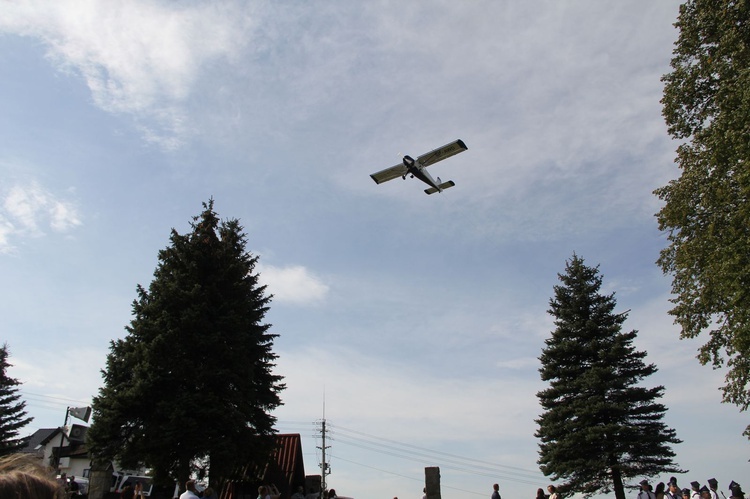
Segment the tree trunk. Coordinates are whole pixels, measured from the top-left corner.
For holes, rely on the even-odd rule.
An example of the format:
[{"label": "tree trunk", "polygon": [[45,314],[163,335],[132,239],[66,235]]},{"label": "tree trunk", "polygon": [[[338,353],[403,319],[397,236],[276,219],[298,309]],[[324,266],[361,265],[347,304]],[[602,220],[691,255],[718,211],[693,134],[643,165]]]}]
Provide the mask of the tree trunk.
[{"label": "tree trunk", "polygon": [[613,487],[615,495],[615,499],[626,499],[622,478],[619,468],[613,466],[611,473],[613,483]]}]

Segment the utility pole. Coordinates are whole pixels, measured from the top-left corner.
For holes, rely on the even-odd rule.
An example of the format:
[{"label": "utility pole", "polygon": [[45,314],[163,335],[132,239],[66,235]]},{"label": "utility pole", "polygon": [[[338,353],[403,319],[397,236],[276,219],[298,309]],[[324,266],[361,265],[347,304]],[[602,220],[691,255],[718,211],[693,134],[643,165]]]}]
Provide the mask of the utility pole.
[{"label": "utility pole", "polygon": [[321,422],[321,435],[322,445],[318,447],[321,451],[322,459],[320,464],[321,472],[321,499],[327,489],[326,480],[326,476],[331,473],[330,467],[326,460],[326,449],[330,447],[326,445],[326,422],[325,417]]},{"label": "utility pole", "polygon": [[65,433],[65,429],[67,425],[69,415],[70,407],[67,407],[63,426],[59,429],[61,430],[60,443],[58,447],[58,451],[56,455],[54,455],[54,464],[53,468],[57,471],[59,471],[60,459],[64,443]]}]

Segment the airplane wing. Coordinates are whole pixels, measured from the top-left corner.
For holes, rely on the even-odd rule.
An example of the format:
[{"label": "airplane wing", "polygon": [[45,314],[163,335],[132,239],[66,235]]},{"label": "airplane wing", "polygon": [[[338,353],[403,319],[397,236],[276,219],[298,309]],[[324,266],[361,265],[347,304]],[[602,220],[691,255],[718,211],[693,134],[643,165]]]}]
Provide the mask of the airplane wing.
[{"label": "airplane wing", "polygon": [[463,141],[459,139],[418,157],[417,160],[422,166],[426,167],[430,165],[464,151],[468,149]]},{"label": "airplane wing", "polygon": [[378,184],[391,180],[395,178],[404,176],[408,171],[406,167],[401,163],[375,173],[370,175],[373,180]]}]

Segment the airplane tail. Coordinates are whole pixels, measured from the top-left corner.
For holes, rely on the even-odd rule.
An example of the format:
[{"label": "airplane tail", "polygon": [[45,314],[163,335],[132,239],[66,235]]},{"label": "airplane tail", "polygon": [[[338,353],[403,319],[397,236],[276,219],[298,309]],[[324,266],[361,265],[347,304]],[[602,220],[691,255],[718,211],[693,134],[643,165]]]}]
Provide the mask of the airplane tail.
[{"label": "airplane tail", "polygon": [[439,191],[441,191],[451,187],[455,186],[455,183],[451,180],[448,181],[438,185],[439,189],[432,187],[425,189],[425,193],[429,195]]}]

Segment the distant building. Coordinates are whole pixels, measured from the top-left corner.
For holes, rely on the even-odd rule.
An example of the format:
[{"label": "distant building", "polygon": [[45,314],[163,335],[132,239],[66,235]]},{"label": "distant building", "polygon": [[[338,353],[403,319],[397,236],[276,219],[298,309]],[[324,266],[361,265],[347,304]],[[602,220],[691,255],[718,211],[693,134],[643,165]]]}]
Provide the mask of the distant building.
[{"label": "distant building", "polygon": [[21,450],[22,453],[31,454],[38,458],[44,465],[53,466],[58,462],[59,473],[65,473],[69,476],[73,475],[77,477],[87,477],[90,470],[90,461],[86,447],[83,441],[85,432],[72,439],[59,427],[38,430],[30,436],[26,447]]},{"label": "distant building", "polygon": [[237,499],[249,496],[255,497],[261,484],[269,485],[273,483],[278,489],[282,499],[290,499],[298,487],[304,487],[306,493],[310,487],[317,485],[319,493],[320,477],[307,477],[305,474],[300,434],[276,434],[277,445],[267,463],[260,465],[256,463],[251,463],[245,466],[245,479],[230,481],[225,484],[221,495],[222,499]]}]

